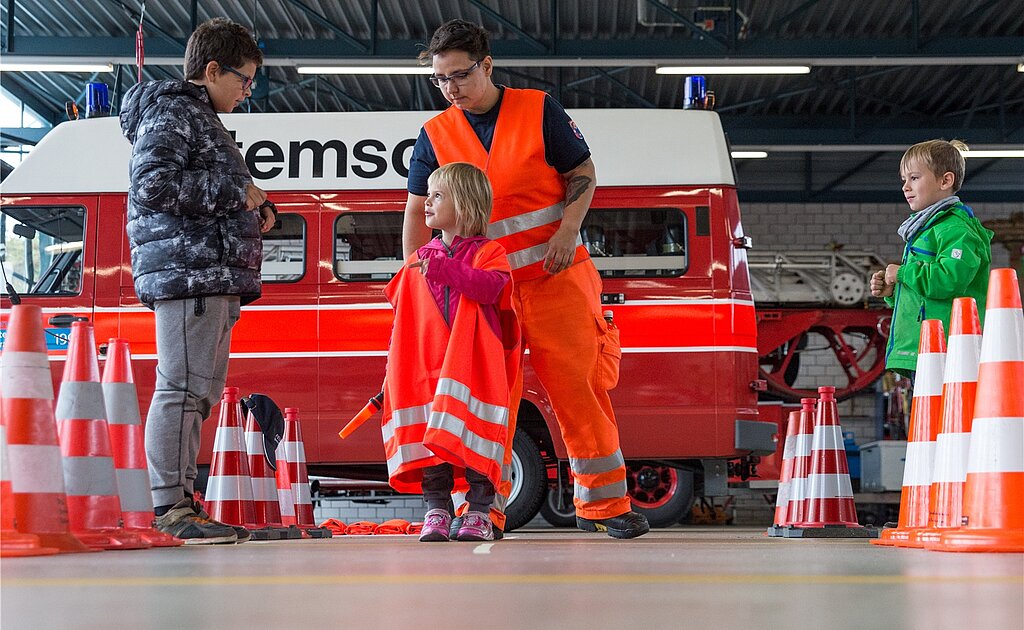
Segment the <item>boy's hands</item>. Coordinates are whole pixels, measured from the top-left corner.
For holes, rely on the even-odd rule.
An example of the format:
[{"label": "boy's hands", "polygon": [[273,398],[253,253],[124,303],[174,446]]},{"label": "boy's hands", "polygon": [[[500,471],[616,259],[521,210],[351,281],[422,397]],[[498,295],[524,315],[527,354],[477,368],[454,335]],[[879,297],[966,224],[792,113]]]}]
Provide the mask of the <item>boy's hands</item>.
[{"label": "boy's hands", "polygon": [[249,182],[246,189],[246,208],[249,210],[255,210],[268,199],[265,192]]},{"label": "boy's hands", "polygon": [[276,224],[276,215],[273,207],[270,202],[266,202],[259,207],[260,217],[260,230],[261,234],[268,232]]},{"label": "boy's hands", "polygon": [[870,288],[872,296],[877,297],[888,297],[893,295],[896,281],[896,274],[900,266],[893,264],[889,264],[884,270],[880,270],[871,275],[870,282]]}]

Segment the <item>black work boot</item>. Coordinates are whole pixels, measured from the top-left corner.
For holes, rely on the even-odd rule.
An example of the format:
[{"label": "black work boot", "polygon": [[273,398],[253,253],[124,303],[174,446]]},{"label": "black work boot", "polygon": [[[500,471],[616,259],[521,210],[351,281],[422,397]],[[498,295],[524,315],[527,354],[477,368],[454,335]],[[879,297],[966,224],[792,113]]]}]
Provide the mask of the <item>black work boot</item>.
[{"label": "black work boot", "polygon": [[605,519],[588,519],[578,516],[576,518],[577,527],[583,531],[592,532],[604,531],[611,537],[622,539],[629,539],[641,536],[649,532],[650,527],[646,517],[638,512],[630,511],[618,516]]}]

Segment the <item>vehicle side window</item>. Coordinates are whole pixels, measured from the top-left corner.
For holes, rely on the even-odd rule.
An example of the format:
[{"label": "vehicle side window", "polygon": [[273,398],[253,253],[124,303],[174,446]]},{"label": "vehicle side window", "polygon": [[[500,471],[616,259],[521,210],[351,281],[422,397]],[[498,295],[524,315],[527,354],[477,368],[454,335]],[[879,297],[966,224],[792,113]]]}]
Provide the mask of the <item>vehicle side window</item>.
[{"label": "vehicle side window", "polygon": [[581,237],[602,277],[658,277],[681,276],[688,267],[687,217],[682,210],[673,208],[591,208],[581,228]]},{"label": "vehicle side window", "polygon": [[263,235],[263,249],[262,278],[263,282],[280,283],[295,282],[303,278],[306,258],[306,224],[303,217],[294,213],[280,213],[274,227]]},{"label": "vehicle side window", "polygon": [[82,286],[82,259],[86,210],[81,207],[18,207],[6,206],[0,214],[0,256],[8,279],[19,294],[45,296],[65,296],[80,294]]},{"label": "vehicle side window", "polygon": [[334,271],[339,279],[347,281],[378,281],[391,279],[400,268],[402,257],[402,234],[403,214],[399,212],[360,212],[340,215],[335,222]]}]

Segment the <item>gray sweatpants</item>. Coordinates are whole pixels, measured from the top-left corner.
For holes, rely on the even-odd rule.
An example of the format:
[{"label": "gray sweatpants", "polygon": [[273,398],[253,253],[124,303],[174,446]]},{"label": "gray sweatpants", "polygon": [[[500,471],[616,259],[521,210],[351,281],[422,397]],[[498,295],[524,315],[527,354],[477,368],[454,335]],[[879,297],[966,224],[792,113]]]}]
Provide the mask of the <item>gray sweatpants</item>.
[{"label": "gray sweatpants", "polygon": [[202,422],[209,416],[212,407],[220,400],[226,381],[231,330],[240,317],[240,302],[238,296],[214,296],[181,300],[158,301],[155,305],[157,354],[156,385],[145,428],[145,440],[154,506],[166,506],[175,504],[194,491]]}]

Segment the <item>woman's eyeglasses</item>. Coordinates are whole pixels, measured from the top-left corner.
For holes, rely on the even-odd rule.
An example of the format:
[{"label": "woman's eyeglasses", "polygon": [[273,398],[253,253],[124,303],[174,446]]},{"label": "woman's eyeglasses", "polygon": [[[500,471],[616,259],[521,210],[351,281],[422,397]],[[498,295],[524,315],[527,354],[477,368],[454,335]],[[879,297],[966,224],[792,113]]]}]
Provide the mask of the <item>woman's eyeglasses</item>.
[{"label": "woman's eyeglasses", "polygon": [[471,73],[480,66],[480,61],[477,61],[465,71],[457,72],[447,76],[433,76],[429,77],[430,82],[436,87],[441,88],[446,87],[451,80],[457,85],[462,85],[468,78]]},{"label": "woman's eyeglasses", "polygon": [[226,71],[239,77],[242,81],[242,90],[255,90],[256,83],[255,81],[255,77],[250,77],[226,65],[221,65],[221,68]]}]

